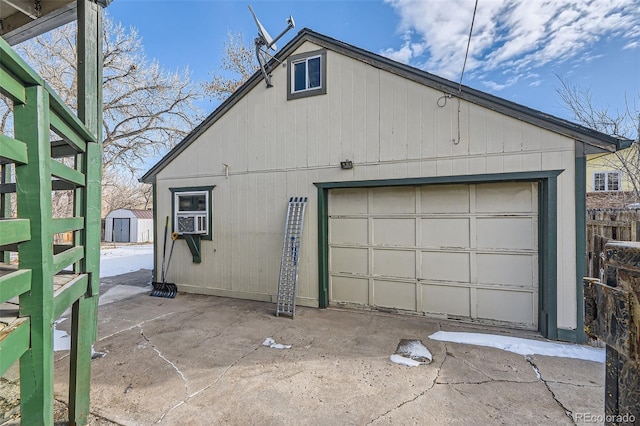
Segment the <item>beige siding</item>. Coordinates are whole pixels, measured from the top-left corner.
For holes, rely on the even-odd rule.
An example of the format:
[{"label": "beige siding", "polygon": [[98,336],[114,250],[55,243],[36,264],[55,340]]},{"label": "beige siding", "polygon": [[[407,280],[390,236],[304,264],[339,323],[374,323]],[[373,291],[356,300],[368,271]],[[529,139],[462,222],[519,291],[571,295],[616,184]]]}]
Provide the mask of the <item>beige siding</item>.
[{"label": "beige siding", "polygon": [[[168,278],[193,291],[270,300],[276,295],[279,263],[287,199],[296,195],[309,196],[300,269],[299,303],[317,307],[318,289],[317,251],[317,206],[315,182],[499,173],[519,171],[563,170],[558,179],[558,325],[562,328],[576,328],[576,298],[575,291],[574,140],[463,101],[458,115],[458,99],[451,98],[442,108],[437,105],[442,93],[328,50],[327,55],[327,95],[286,101],[286,69],[278,66],[272,74],[273,89],[258,85],[232,108],[157,176],[158,218],[169,215],[171,207],[169,187],[214,185],[214,240],[202,242],[203,260],[201,264],[193,264],[185,244],[177,244]],[[354,169],[341,171],[338,163],[347,158],[354,161]],[[306,43],[295,53],[319,49],[314,44]],[[229,164],[228,179],[223,164]]]}]

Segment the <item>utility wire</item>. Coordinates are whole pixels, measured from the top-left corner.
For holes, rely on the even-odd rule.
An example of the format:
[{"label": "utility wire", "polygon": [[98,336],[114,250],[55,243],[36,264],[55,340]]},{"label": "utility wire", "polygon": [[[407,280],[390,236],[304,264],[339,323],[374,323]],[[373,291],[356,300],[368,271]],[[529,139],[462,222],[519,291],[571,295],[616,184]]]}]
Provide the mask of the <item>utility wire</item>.
[{"label": "utility wire", "polygon": [[466,50],[465,57],[462,70],[460,77],[459,86],[458,92],[460,93],[461,91],[461,87],[464,73],[466,66],[470,45],[474,23],[476,15],[478,3],[478,0],[476,0],[474,9],[473,14],[470,30],[468,38],[468,42]]}]

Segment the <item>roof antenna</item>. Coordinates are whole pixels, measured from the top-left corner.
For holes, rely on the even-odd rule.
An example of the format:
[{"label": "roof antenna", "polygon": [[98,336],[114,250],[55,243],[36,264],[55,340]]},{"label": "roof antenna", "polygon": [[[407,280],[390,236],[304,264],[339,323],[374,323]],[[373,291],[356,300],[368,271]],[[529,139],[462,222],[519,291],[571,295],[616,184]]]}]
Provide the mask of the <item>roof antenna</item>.
[{"label": "roof antenna", "polygon": [[276,52],[277,48],[275,43],[291,29],[295,27],[295,23],[293,18],[291,15],[287,20],[288,25],[274,40],[260,22],[250,5],[247,5],[250,11],[258,28],[258,35],[254,40],[256,52],[256,56],[260,65],[261,70],[266,82],[267,88],[273,87],[270,78],[270,72],[271,70],[268,64],[269,58],[274,57],[267,52],[270,49]]}]

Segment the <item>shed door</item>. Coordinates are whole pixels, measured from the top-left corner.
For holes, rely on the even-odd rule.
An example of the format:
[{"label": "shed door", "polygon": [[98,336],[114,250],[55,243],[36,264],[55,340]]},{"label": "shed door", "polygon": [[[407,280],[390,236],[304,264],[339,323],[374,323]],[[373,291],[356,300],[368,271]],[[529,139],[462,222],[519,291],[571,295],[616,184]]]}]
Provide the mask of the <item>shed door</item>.
[{"label": "shed door", "polygon": [[130,218],[113,218],[113,242],[130,242]]},{"label": "shed door", "polygon": [[410,186],[357,189],[332,189],[329,196],[329,304],[383,308],[456,318],[502,322],[533,329],[537,328],[538,297],[538,190],[536,182],[514,183]]}]

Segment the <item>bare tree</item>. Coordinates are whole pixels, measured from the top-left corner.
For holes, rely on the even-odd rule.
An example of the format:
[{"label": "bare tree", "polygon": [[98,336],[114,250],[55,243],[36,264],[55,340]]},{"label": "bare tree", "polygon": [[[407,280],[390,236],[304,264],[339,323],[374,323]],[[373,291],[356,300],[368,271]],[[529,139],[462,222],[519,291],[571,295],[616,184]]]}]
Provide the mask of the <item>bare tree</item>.
[{"label": "bare tree", "polygon": [[117,209],[148,209],[152,207],[152,189],[151,185],[139,183],[135,178],[123,179],[123,176],[108,173],[103,176],[102,215],[105,216],[110,212]]},{"label": "bare tree", "polygon": [[575,85],[558,76],[560,83],[557,93],[578,122],[590,128],[616,137],[629,139],[633,141],[630,147],[616,152],[613,160],[609,157],[603,156],[601,160],[604,165],[614,170],[622,169],[625,178],[631,187],[631,194],[618,193],[611,193],[605,203],[610,206],[623,207],[628,204],[640,202],[640,145],[639,136],[640,94],[631,100],[625,99],[625,111],[611,111],[606,107],[597,106],[589,89]]},{"label": "bare tree", "polygon": [[227,41],[223,44],[224,52],[221,63],[216,71],[212,72],[212,80],[204,85],[205,93],[217,99],[222,101],[231,95],[234,91],[251,77],[257,71],[258,66],[253,47],[244,43],[244,39],[241,33],[234,34],[228,31],[227,36]]},{"label": "bare tree", "polygon": [[[149,157],[155,157],[169,149],[185,136],[202,118],[193,102],[200,97],[198,88],[191,82],[188,69],[182,71],[168,72],[162,69],[157,61],[149,61],[145,56],[141,40],[134,28],[128,29],[106,17],[103,29],[104,50],[103,109],[103,166],[105,170],[134,173],[145,167]],[[19,45],[16,49],[73,110],[77,108],[77,69],[76,24],[69,24]]]}]

